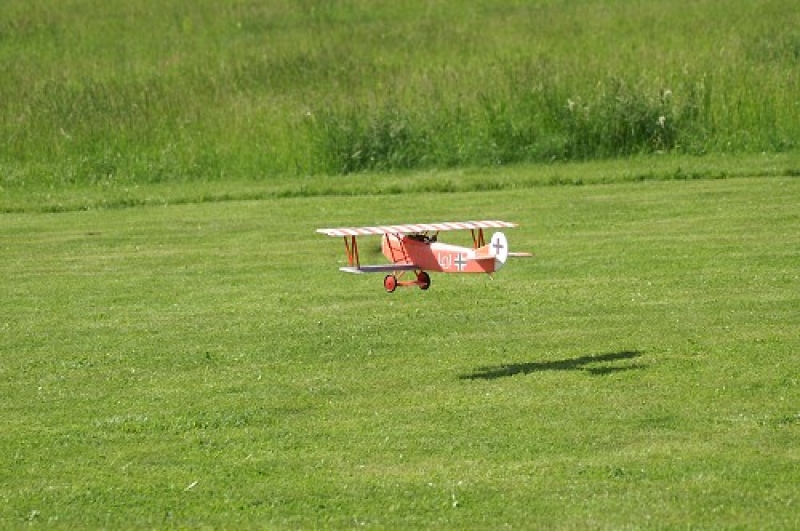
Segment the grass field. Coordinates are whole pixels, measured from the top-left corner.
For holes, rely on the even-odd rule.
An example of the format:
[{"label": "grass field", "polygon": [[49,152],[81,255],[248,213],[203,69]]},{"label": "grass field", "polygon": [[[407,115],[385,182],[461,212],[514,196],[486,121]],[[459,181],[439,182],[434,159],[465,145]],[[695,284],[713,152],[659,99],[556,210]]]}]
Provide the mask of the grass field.
[{"label": "grass field", "polygon": [[[796,0],[546,1],[224,0],[2,0],[0,12],[0,527],[107,528],[604,528],[800,529],[800,180],[800,7]],[[432,289],[384,293],[380,276],[343,276],[344,246],[313,231],[325,226],[481,219],[518,221],[508,235],[513,247],[537,256],[511,263],[494,278],[434,274]],[[362,242],[363,261],[382,261],[377,242]]]},{"label": "grass field", "polygon": [[[34,208],[1,214],[0,388],[3,425],[0,435],[0,527],[11,528],[37,523],[55,527],[501,528],[798,528],[800,397],[798,324],[800,320],[800,181],[790,176],[604,182],[601,166],[563,167],[564,175],[583,174],[583,186],[534,186],[483,191],[393,192],[397,178],[370,177],[379,195],[236,198],[190,201],[192,186],[164,188],[158,204],[49,213]],[[536,258],[512,262],[494,278],[434,275],[432,290],[384,293],[379,276],[346,276],[335,269],[345,257],[341,242],[313,233],[320,226],[469,218],[507,218],[523,225],[507,233],[514,248],[536,252]],[[516,168],[515,181],[546,179],[545,169]],[[366,259],[378,260],[377,242],[361,250]]]}]

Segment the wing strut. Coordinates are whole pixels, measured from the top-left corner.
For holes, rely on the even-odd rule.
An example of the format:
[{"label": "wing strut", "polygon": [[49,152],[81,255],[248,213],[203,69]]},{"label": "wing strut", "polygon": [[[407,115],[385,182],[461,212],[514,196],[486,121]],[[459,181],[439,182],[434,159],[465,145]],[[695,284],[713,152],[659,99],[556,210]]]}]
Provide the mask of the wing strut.
[{"label": "wing strut", "polygon": [[357,243],[356,236],[344,236],[344,242],[347,253],[348,263],[350,267],[360,268],[360,262]]},{"label": "wing strut", "polygon": [[486,245],[483,229],[481,228],[476,229],[471,229],[471,233],[475,250]]}]

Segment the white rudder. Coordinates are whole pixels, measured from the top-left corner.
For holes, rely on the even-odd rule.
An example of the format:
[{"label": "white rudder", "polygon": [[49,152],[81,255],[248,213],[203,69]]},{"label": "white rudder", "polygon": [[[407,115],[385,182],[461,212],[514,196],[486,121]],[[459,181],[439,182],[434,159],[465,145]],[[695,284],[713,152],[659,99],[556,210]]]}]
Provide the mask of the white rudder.
[{"label": "white rudder", "polygon": [[492,236],[489,245],[490,253],[495,257],[495,271],[499,270],[505,263],[509,254],[508,244],[506,236],[501,232],[495,232]]}]

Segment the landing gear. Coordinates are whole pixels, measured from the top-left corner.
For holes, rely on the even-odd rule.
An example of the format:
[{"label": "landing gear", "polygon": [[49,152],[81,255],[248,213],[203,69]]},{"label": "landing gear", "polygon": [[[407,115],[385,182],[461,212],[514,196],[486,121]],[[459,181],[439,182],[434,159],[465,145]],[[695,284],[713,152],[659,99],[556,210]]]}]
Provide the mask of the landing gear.
[{"label": "landing gear", "polygon": [[430,288],[431,281],[430,277],[428,273],[421,270],[417,275],[417,283],[422,290],[426,290]]},{"label": "landing gear", "polygon": [[430,275],[424,271],[417,271],[415,280],[400,281],[395,274],[387,275],[384,279],[384,287],[387,292],[390,293],[394,292],[398,286],[402,286],[406,287],[413,286],[418,286],[420,289],[425,290],[429,289],[431,282]]},{"label": "landing gear", "polygon": [[394,275],[387,275],[384,279],[384,287],[386,291],[390,293],[394,292],[398,284],[398,278]]}]

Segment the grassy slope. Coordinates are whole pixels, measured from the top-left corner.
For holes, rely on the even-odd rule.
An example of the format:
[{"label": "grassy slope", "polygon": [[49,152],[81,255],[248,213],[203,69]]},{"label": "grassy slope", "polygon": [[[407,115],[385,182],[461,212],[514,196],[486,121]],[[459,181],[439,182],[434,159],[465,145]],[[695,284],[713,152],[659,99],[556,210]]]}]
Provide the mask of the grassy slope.
[{"label": "grassy slope", "polygon": [[652,181],[736,178],[755,175],[775,177],[790,177],[800,175],[800,151],[785,154],[725,155],[698,157],[668,155],[627,158],[597,162],[507,166],[488,171],[476,168],[385,174],[363,174],[340,176],[275,177],[265,181],[248,179],[183,183],[132,183],[110,182],[53,186],[43,183],[33,183],[23,188],[11,187],[0,191],[0,212],[55,212],[192,203],[326,196],[385,195],[426,192],[443,193],[531,189],[545,186]]},{"label": "grassy slope", "polygon": [[155,8],[150,0],[115,2],[96,0],[6,0],[0,4],[0,134],[0,186],[7,188],[78,183],[137,183],[245,179],[383,169],[434,168],[600,158],[665,150],[681,153],[796,152],[800,128],[797,109],[800,11],[793,0],[640,2],[633,6],[627,1],[470,2],[413,0],[397,4],[380,0],[277,2],[167,0]]},{"label": "grassy slope", "polygon": [[[34,520],[66,527],[222,525],[440,527],[558,526],[569,527],[797,527],[800,391],[798,377],[798,180],[786,177],[611,184],[441,194],[276,198],[81,212],[4,214],[0,231],[3,303],[0,307],[0,389],[4,427],[0,435],[0,523],[6,528]],[[484,277],[434,276],[432,290],[382,293],[379,276],[342,276],[334,267],[344,257],[340,242],[312,233],[320,225],[504,217],[523,224],[509,234],[512,246],[538,254],[533,260],[513,262],[492,281]],[[376,246],[364,246],[364,256],[378,261]]]}]

